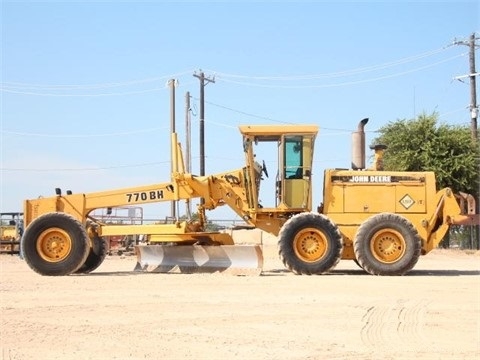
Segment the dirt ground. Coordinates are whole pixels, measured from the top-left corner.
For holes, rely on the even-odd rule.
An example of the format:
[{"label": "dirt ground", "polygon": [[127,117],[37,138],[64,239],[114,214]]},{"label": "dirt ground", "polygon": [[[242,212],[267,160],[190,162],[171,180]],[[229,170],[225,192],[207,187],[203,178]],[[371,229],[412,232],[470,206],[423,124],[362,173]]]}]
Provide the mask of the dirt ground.
[{"label": "dirt ground", "polygon": [[480,253],[437,250],[421,258],[413,271],[402,277],[379,277],[367,275],[351,261],[342,261],[331,274],[320,276],[296,276],[286,271],[278,259],[276,245],[264,245],[265,264],[262,276],[244,277],[221,274],[157,274],[132,272],[137,260],[132,256],[111,256],[92,274],[61,277],[44,277],[35,273],[17,256],[4,255],[0,257],[1,330],[0,337],[2,359],[12,360],[29,359],[48,360],[63,359],[354,359],[480,359]]}]

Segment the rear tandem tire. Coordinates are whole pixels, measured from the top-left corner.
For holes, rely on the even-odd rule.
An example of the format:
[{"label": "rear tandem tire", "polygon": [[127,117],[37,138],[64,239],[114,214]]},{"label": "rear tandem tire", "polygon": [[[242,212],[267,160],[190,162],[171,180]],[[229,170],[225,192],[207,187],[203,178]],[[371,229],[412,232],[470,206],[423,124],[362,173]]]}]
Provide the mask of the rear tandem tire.
[{"label": "rear tandem tire", "polygon": [[373,275],[403,275],[414,267],[418,260],[421,252],[421,239],[417,231],[410,221],[400,215],[389,213],[382,213],[373,216],[366,220],[359,228],[355,237],[354,244],[354,252],[360,266],[367,272]]},{"label": "rear tandem tire", "polygon": [[89,251],[87,258],[84,263],[79,269],[74,272],[76,273],[81,273],[85,274],[93,271],[99,267],[103,262],[107,254],[107,243],[105,239],[97,236],[91,240],[92,244]]},{"label": "rear tandem tire", "polygon": [[75,272],[85,263],[90,249],[90,243],[84,227],[77,219],[65,213],[56,212],[42,215],[31,222],[24,232],[21,243],[22,253],[26,262],[33,270],[42,275],[55,276],[67,275]]},{"label": "rear tandem tire", "polygon": [[296,274],[310,275],[315,274],[322,274],[327,272],[334,268],[340,260],[343,248],[343,239],[336,225],[328,218],[322,214],[312,213],[300,213],[290,218],[283,226],[278,236],[279,252],[280,257],[285,266],[291,271]]}]

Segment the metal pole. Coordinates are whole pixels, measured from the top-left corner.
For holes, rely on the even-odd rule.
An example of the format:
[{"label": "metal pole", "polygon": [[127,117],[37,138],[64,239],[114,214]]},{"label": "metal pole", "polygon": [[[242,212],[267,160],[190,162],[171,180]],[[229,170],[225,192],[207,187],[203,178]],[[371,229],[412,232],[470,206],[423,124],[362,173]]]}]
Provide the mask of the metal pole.
[{"label": "metal pole", "polygon": [[[470,76],[470,88],[471,102],[470,106],[471,118],[471,135],[473,143],[478,147],[478,136],[477,123],[478,111],[476,93],[476,76],[477,76],[475,68],[475,42],[476,38],[475,33],[472,33],[470,37],[469,46],[469,54]],[[471,226],[471,243],[470,249],[474,249],[473,242],[476,237],[477,247],[478,249],[480,242],[480,226]],[[477,212],[480,208],[480,193],[479,198],[477,204]]]},{"label": "metal pole", "polygon": [[[191,174],[191,134],[190,101],[190,93],[186,91],[185,100],[185,111],[186,133],[186,141],[185,139],[186,147],[186,172]],[[188,219],[191,219],[191,204],[190,199],[186,199],[186,214]]]},{"label": "metal pole", "polygon": [[[176,133],[175,132],[175,79],[170,79],[168,83],[170,87],[170,134]],[[176,202],[172,200],[171,205],[171,217],[172,219],[176,219]],[[174,156],[173,152],[174,146],[177,144],[171,144],[171,174],[173,174],[174,166],[173,162]]]},{"label": "metal pole", "polygon": [[204,95],[205,81],[205,77],[203,72],[201,72],[199,77],[200,81],[200,114],[199,125],[200,147],[199,151],[200,153],[200,176],[205,176],[205,144],[204,139],[205,135],[204,126]]},{"label": "metal pole", "polygon": [[[205,176],[205,142],[204,137],[205,139],[204,114],[204,95],[205,81],[214,83],[215,81],[214,79],[206,78],[204,72],[201,71],[198,75],[194,74],[193,76],[198,78],[200,81],[200,114],[199,125],[200,147],[199,151],[200,159],[200,176]],[[203,205],[205,202],[204,198],[201,198],[199,202]]]},{"label": "metal pole", "polygon": [[[471,131],[471,138],[474,145],[478,147],[478,133],[477,126],[478,110],[476,96],[476,78],[477,74],[475,68],[475,50],[476,46],[475,41],[477,39],[475,33],[472,33],[468,41],[454,41],[455,45],[469,45],[469,68],[470,72],[468,76],[470,81],[470,97]],[[477,245],[480,249],[480,225],[475,227],[476,229],[475,234]],[[477,213],[480,209],[480,197],[477,202]],[[459,80],[462,77],[458,77]],[[480,160],[479,165],[480,167]],[[480,188],[479,191],[480,194]]]},{"label": "metal pole", "polygon": [[471,102],[470,106],[471,116],[471,129],[472,139],[475,143],[478,139],[477,126],[477,121],[478,111],[476,97],[476,81],[475,58],[475,32],[470,37],[469,46],[470,48],[469,52],[470,74],[470,86]]}]

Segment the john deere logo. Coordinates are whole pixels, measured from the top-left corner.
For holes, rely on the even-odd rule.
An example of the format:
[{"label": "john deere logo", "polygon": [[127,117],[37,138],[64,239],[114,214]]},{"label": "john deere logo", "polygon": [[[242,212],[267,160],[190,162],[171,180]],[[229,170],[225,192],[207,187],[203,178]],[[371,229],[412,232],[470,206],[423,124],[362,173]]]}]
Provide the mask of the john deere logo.
[{"label": "john deere logo", "polygon": [[415,202],[407,193],[399,202],[404,208],[408,210],[409,208],[415,204]]}]

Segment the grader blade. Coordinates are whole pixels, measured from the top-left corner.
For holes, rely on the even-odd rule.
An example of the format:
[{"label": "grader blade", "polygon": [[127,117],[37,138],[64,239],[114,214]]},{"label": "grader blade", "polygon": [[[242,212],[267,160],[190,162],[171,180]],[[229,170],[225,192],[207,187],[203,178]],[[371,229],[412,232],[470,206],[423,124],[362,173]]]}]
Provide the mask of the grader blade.
[{"label": "grader blade", "polygon": [[259,245],[222,245],[218,246],[208,245],[144,245],[135,247],[137,258],[137,263],[134,270],[138,271],[164,273],[184,273],[188,274],[197,273],[223,273],[235,275],[261,275],[263,264],[263,256],[262,251]]}]

